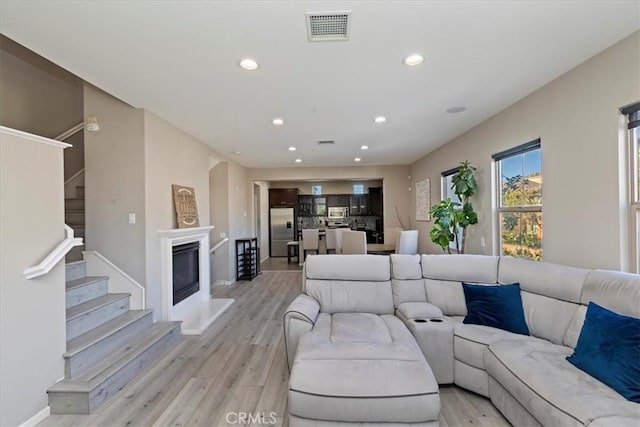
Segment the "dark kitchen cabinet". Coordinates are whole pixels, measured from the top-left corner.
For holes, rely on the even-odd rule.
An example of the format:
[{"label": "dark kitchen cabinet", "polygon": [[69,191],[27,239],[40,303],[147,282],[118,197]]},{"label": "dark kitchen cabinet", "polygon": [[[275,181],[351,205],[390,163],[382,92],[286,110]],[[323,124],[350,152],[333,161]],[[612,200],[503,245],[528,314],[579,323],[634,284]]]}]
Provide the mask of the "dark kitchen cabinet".
[{"label": "dark kitchen cabinet", "polygon": [[327,198],[327,207],[349,207],[350,205],[350,195],[346,194],[338,194],[334,195],[328,195]]},{"label": "dark kitchen cabinet", "polygon": [[383,206],[382,187],[369,187],[369,211],[372,216],[383,216]]},{"label": "dark kitchen cabinet", "polygon": [[284,189],[269,189],[269,203],[270,207],[296,207],[298,204],[298,188],[286,188]]},{"label": "dark kitchen cabinet", "polygon": [[313,196],[309,195],[300,195],[298,198],[298,208],[299,216],[313,216]]},{"label": "dark kitchen cabinet", "polygon": [[351,195],[350,198],[350,205],[349,203],[350,213],[349,211],[350,216],[360,216],[369,215],[369,200],[368,195],[361,194],[363,195]]}]

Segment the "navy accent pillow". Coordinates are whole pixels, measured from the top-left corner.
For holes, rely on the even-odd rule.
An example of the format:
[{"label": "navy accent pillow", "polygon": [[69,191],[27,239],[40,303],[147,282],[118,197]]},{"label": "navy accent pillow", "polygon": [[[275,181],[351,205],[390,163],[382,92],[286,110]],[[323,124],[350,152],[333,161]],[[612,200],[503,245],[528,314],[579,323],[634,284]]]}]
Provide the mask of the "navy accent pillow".
[{"label": "navy accent pillow", "polygon": [[485,285],[462,282],[468,313],[462,323],[490,326],[518,334],[530,335],[526,322],[523,310],[519,283],[503,285]]},{"label": "navy accent pillow", "polygon": [[586,373],[608,385],[628,400],[640,403],[640,319],[616,313],[589,301],[584,323],[582,327],[574,353],[566,358],[569,362]]}]

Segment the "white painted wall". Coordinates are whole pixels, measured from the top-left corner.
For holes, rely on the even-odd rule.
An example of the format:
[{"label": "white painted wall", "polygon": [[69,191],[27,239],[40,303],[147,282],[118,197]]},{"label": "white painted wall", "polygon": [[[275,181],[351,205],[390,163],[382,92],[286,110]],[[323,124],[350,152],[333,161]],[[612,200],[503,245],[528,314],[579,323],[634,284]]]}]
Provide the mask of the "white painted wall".
[{"label": "white painted wall", "polygon": [[[214,242],[219,240],[222,232],[229,238],[229,215],[230,217],[229,204],[228,162],[224,161],[216,164],[209,172],[210,200],[210,222],[217,227],[213,230]],[[228,243],[219,248],[211,258],[211,277],[212,283],[230,281],[229,259],[231,248],[233,243],[230,240]]]},{"label": "white painted wall", "polygon": [[157,234],[158,230],[177,228],[177,224],[172,192],[172,184],[194,187],[200,226],[209,225],[209,160],[210,148],[181,130],[150,112],[145,110],[144,115],[144,124],[145,222],[146,276],[147,280],[146,293],[148,305],[155,308],[154,317],[159,319],[161,303],[161,257],[160,240]]},{"label": "white painted wall", "polygon": [[[468,229],[468,253],[491,254],[497,225],[493,221],[491,194],[492,186],[491,155],[537,138],[542,141],[544,248],[543,260],[588,268],[626,269],[624,216],[619,213],[624,207],[621,196],[620,170],[627,166],[619,161],[619,107],[640,99],[640,32],[636,32],[484,122],[411,165],[412,183],[430,177],[432,186],[432,201],[440,201],[440,173],[468,159],[476,166],[479,191],[472,201],[479,214],[479,224]],[[428,237],[432,222],[420,222],[420,252],[441,253],[441,249],[431,243]],[[415,218],[415,199],[411,196],[410,214]],[[486,247],[480,245],[481,237],[486,238]]]},{"label": "white painted wall", "polygon": [[0,337],[0,426],[16,426],[48,407],[46,389],[64,376],[63,354],[66,348],[65,315],[65,273],[62,261],[47,274],[36,279],[26,280],[22,274],[23,270],[37,264],[64,239],[63,170],[63,149],[0,133],[0,204],[2,211],[0,219],[0,323],[2,330]]}]

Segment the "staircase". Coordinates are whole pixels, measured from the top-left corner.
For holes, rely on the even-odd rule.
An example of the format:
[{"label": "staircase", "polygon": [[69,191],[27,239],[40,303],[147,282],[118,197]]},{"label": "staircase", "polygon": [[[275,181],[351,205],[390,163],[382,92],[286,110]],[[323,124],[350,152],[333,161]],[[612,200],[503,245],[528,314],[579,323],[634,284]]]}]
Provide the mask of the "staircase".
[{"label": "staircase", "polygon": [[[84,186],[76,186],[76,198],[65,198],[65,223],[74,230],[74,237],[81,237],[85,242],[85,197]],[[85,245],[75,247],[66,255],[65,259],[67,263],[83,260],[82,250],[83,252],[85,248]]]},{"label": "staircase", "polygon": [[180,340],[180,322],[153,322],[152,310],[129,310],[129,294],[108,294],[108,277],[87,277],[85,260],[66,264],[66,310],[67,350],[65,354],[65,378],[48,389],[49,403],[51,414],[89,414],[123,387],[154,360]]}]

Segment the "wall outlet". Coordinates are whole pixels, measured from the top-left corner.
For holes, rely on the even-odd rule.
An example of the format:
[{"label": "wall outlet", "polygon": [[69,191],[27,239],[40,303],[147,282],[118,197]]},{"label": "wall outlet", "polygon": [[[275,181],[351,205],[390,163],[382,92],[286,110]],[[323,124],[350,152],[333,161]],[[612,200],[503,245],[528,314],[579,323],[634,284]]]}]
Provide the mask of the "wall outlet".
[{"label": "wall outlet", "polygon": [[129,213],[128,216],[128,223],[131,224],[135,224],[136,222],[136,214],[134,213]]},{"label": "wall outlet", "polygon": [[226,238],[227,237],[226,233],[222,232],[220,234],[220,239]]}]

